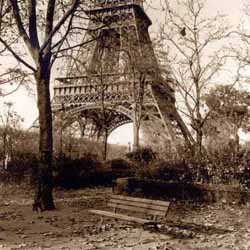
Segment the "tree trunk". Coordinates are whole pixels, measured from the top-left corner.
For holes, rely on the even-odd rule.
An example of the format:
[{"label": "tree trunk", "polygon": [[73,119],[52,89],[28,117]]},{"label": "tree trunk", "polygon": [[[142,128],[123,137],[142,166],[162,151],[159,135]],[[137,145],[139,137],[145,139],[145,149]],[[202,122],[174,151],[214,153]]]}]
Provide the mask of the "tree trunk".
[{"label": "tree trunk", "polygon": [[239,129],[238,128],[236,135],[236,139],[235,137],[236,141],[236,154],[238,154],[240,150],[240,138],[238,134]]},{"label": "tree trunk", "polygon": [[105,128],[104,137],[104,142],[103,140],[104,145],[103,160],[106,161],[107,160],[107,156],[108,144],[108,133]]},{"label": "tree trunk", "polygon": [[5,129],[4,127],[3,140],[3,169],[6,169],[5,162],[6,164],[6,134]]},{"label": "tree trunk", "polygon": [[203,135],[202,128],[198,128],[196,134],[197,132],[196,138],[197,152],[199,155],[200,156],[201,156],[202,150],[202,143]]},{"label": "tree trunk", "polygon": [[59,140],[60,138],[59,143],[59,158],[62,159],[63,157],[63,126],[64,125],[60,124],[60,135],[58,136],[60,136]]},{"label": "tree trunk", "polygon": [[49,87],[50,79],[50,71],[48,67],[40,71],[39,70],[35,76],[37,83],[38,102],[37,102],[39,113],[39,117],[40,139],[39,146],[40,160],[36,170],[35,183],[35,193],[33,209],[36,210],[39,208],[42,210],[51,210],[55,208],[52,194],[53,188],[52,160],[53,139],[52,138],[52,115],[50,99],[50,91]]}]

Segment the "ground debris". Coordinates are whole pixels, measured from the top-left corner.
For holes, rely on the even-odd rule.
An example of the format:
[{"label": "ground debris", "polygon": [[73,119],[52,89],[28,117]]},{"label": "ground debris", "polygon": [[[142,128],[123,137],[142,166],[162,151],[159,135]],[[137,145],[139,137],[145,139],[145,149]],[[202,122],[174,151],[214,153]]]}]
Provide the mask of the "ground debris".
[{"label": "ground debris", "polygon": [[26,192],[21,193],[14,190],[6,190],[4,186],[0,193],[9,193],[11,198],[6,200],[9,206],[3,206],[0,201],[1,208],[0,217],[0,250],[61,250],[113,250],[117,249],[126,250],[184,250],[188,249],[193,250],[250,250],[250,221],[248,220],[249,212],[247,208],[234,206],[230,207],[228,204],[214,205],[203,205],[179,202],[172,207],[170,213],[169,217],[171,221],[161,224],[158,232],[149,229],[142,231],[141,240],[140,245],[138,239],[141,228],[137,225],[130,224],[120,221],[116,222],[106,217],[101,232],[97,232],[97,225],[100,218],[87,212],[90,207],[103,209],[112,189],[102,188],[64,191],[60,190],[55,190],[55,201],[57,210],[43,213],[32,213],[30,205],[32,201],[30,194]]}]

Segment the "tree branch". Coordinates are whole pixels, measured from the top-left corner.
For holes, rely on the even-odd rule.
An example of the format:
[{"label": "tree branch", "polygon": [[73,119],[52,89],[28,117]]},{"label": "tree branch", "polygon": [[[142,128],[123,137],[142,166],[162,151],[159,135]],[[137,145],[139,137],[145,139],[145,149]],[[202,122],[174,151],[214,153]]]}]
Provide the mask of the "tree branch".
[{"label": "tree branch", "polygon": [[[46,32],[46,36],[45,41],[41,47],[40,49],[40,53],[42,53],[47,46],[52,43],[51,42],[53,37],[62,26],[67,20],[70,15],[72,15],[72,14],[79,4],[80,2],[80,0],[74,0],[74,1],[71,7],[65,14],[61,19],[52,30],[50,25],[49,27],[48,25]],[[52,2],[56,0],[51,0]]]},{"label": "tree branch", "polygon": [[[18,5],[17,0],[9,0],[11,4],[13,11],[13,13],[16,23],[19,33],[26,45],[29,50],[32,57],[36,65],[38,64],[38,56],[37,52],[34,48],[28,35],[24,27],[20,14],[20,10]],[[24,64],[27,66],[27,63]],[[12,52],[10,53],[13,53],[13,49]],[[15,57],[16,59],[16,56]]]},{"label": "tree branch", "polygon": [[30,41],[33,47],[37,49],[40,47],[39,44],[37,29],[37,19],[36,14],[37,16],[36,9],[36,0],[29,0],[28,4],[29,18],[29,31]]},{"label": "tree branch", "polygon": [[8,50],[14,57],[17,60],[25,66],[34,72],[35,72],[36,69],[29,64],[25,61],[19,56],[17,54],[1,37],[0,36],[0,41]]}]

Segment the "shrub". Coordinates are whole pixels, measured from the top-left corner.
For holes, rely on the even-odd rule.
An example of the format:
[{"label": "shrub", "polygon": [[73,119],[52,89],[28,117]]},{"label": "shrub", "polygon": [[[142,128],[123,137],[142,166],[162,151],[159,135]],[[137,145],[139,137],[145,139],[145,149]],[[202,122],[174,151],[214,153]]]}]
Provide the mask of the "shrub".
[{"label": "shrub", "polygon": [[36,165],[38,161],[38,159],[36,155],[32,153],[24,153],[18,152],[20,153],[16,153],[15,155],[8,164],[8,166],[7,171],[11,173],[18,173],[22,174],[26,173],[30,173],[31,171]]},{"label": "shrub", "polygon": [[244,187],[242,188],[250,189],[250,165],[246,166],[245,166],[242,172],[242,174],[241,172],[239,178],[240,180],[240,184]]},{"label": "shrub", "polygon": [[6,171],[8,174],[10,182],[11,181],[21,183],[22,181],[26,181],[26,177],[31,177],[31,182],[34,174],[34,170],[38,162],[38,158],[37,158],[36,154],[30,153],[26,153],[16,152],[15,155],[8,164],[8,166]]},{"label": "shrub", "polygon": [[154,164],[149,165],[148,167],[140,168],[137,170],[137,174],[136,174],[138,178],[152,180],[159,180],[167,182],[178,182],[185,183],[192,182],[192,174],[191,172],[186,165],[180,162],[172,162],[162,161]]},{"label": "shrub", "polygon": [[74,188],[81,187],[87,185],[89,185],[91,181],[91,177],[96,170],[97,166],[101,163],[97,161],[91,157],[87,156],[86,157],[78,159],[71,159],[67,157],[63,157],[59,159],[55,160],[54,167],[55,165],[54,171],[55,169],[55,184],[65,188]]},{"label": "shrub", "polygon": [[107,162],[110,166],[110,168],[115,170],[116,169],[129,169],[131,166],[131,164],[127,161],[123,159],[115,159],[111,160]]},{"label": "shrub", "polygon": [[91,156],[89,155],[79,159],[74,159],[66,158],[60,159],[55,162],[55,184],[61,187],[66,188],[77,188],[91,186],[111,186],[115,177],[115,175],[110,167],[106,164],[101,163]]},{"label": "shrub", "polygon": [[155,160],[156,160],[156,155],[150,147],[146,147],[144,148],[139,148],[138,150],[131,152],[127,153],[126,156],[128,159],[136,163],[137,164],[142,165],[146,165]]},{"label": "shrub", "polygon": [[115,179],[116,178],[132,176],[134,175],[135,169],[131,163],[126,160],[122,159],[115,159],[108,161],[106,164],[109,169],[111,169],[112,172]]}]

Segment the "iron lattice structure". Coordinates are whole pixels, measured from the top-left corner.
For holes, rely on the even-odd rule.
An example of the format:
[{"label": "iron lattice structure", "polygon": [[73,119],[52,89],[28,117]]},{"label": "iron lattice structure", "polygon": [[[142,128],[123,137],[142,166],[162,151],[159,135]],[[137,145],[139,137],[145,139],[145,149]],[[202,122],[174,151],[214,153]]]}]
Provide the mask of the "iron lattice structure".
[{"label": "iron lattice structure", "polygon": [[88,31],[84,37],[85,41],[94,40],[78,50],[77,55],[68,67],[68,72],[65,77],[57,78],[54,90],[53,111],[57,112],[63,110],[67,116],[75,116],[81,124],[82,134],[99,137],[106,133],[107,136],[118,127],[124,124],[133,122],[134,126],[134,137],[138,136],[140,121],[153,121],[161,123],[167,130],[172,142],[176,141],[176,137],[181,134],[187,143],[192,143],[192,138],[177,111],[175,105],[175,95],[174,90],[171,86],[173,82],[170,77],[163,80],[154,52],[148,29],[152,23],[144,11],[142,0],[101,0],[93,2],[86,12],[89,19]]}]

